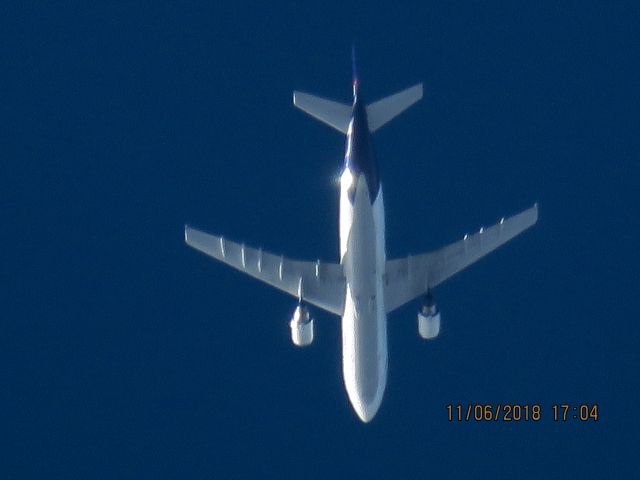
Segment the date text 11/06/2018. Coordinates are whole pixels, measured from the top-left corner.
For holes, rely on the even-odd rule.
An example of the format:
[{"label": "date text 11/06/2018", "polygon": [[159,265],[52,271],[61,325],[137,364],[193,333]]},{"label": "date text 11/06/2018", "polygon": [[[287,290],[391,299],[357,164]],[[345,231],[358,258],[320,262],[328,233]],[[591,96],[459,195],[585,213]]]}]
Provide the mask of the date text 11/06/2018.
[{"label": "date text 11/06/2018", "polygon": [[576,421],[578,422],[599,421],[599,404],[555,404],[546,409],[538,404],[470,404],[447,404],[446,408],[448,421],[469,422],[497,422],[540,421],[544,418],[550,418],[556,422]]}]

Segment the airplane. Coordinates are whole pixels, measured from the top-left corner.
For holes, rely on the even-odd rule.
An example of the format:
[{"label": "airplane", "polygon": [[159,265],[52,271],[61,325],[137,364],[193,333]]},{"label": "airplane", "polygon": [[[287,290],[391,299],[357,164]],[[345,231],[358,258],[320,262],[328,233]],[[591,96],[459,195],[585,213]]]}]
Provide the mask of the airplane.
[{"label": "airplane", "polygon": [[349,400],[360,420],[366,423],[371,421],[379,410],[386,387],[388,362],[387,341],[387,315],[407,303],[419,297],[423,300],[418,312],[418,334],[427,341],[437,337],[440,330],[440,313],[433,299],[432,289],[536,223],[538,216],[537,203],[528,209],[509,218],[503,218],[496,224],[438,250],[391,260],[386,260],[383,191],[378,174],[372,141],[372,134],[423,97],[422,83],[367,105],[360,92],[360,84],[356,70],[355,56],[352,52],[352,76],[353,103],[348,105],[294,90],[293,102],[296,107],[346,135],[346,149],[339,184],[339,262],[330,262],[293,260],[207,233],[185,225],[185,240],[188,245],[209,256],[297,298],[298,302],[290,322],[291,338],[294,344],[301,347],[311,345],[314,337],[314,322],[309,310],[311,305],[341,317],[343,378]]}]

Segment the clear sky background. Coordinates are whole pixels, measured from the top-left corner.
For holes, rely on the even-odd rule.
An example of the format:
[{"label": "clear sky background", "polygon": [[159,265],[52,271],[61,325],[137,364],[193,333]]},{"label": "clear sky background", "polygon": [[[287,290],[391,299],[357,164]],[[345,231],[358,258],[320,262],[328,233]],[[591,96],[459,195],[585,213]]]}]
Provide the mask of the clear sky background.
[{"label": "clear sky background", "polygon": [[[357,478],[599,478],[612,475],[638,476],[639,358],[638,202],[640,190],[638,122],[640,76],[637,2],[428,2],[346,5],[341,2],[249,5],[159,1],[155,2],[5,2],[0,8],[0,212],[3,316],[0,331],[0,474],[5,478]],[[426,98],[375,136],[386,203],[388,254],[393,257],[435,248],[539,202],[539,225],[434,292],[444,317],[439,339],[426,343],[417,336],[416,305],[406,306],[389,317],[389,381],[382,407],[372,423],[364,426],[352,410],[342,384],[339,319],[316,311],[316,343],[304,350],[290,345],[288,322],[296,301],[208,259],[183,245],[184,223],[297,258],[337,259],[337,185],[344,147],[342,136],[292,108],[291,91],[301,89],[346,102],[350,97],[350,47],[356,42],[363,94],[372,101],[423,80]],[[444,406],[448,404],[493,403],[541,404],[541,422],[449,423]],[[598,422],[553,422],[551,404],[599,404]]]}]

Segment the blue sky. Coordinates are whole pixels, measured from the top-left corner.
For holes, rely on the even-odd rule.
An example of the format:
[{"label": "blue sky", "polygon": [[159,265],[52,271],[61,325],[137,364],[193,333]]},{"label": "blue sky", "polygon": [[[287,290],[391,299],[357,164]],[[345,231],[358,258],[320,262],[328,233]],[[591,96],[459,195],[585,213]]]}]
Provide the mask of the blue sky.
[{"label": "blue sky", "polygon": [[[3,65],[0,145],[5,169],[1,178],[4,314],[0,339],[0,419],[4,443],[0,472],[5,478],[201,478],[363,475],[382,478],[568,478],[640,473],[631,453],[638,438],[638,168],[638,7],[632,2],[596,3],[460,2],[346,6],[335,3],[249,6],[162,2],[46,5],[26,2],[1,7],[0,50]],[[315,345],[303,350],[292,347],[287,326],[294,300],[210,261],[183,245],[184,222],[296,258],[337,258],[337,176],[343,152],[343,138],[291,107],[291,91],[297,88],[346,102],[350,93],[350,47],[357,45],[363,94],[373,100],[423,80],[425,99],[374,137],[386,201],[388,253],[393,257],[435,248],[539,201],[541,218],[535,228],[435,291],[444,321],[439,339],[427,344],[418,338],[414,304],[389,317],[390,376],[383,406],[371,425],[360,424],[350,406],[341,380],[339,320],[317,311]],[[445,404],[536,403],[543,406],[543,419],[536,423],[448,423]],[[599,422],[553,422],[550,406],[562,403],[600,405]]]}]

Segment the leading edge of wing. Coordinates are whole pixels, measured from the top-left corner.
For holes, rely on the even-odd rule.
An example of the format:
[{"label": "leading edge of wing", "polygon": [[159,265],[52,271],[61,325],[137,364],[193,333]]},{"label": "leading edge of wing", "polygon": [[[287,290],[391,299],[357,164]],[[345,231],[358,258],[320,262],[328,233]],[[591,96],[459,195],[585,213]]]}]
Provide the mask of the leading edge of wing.
[{"label": "leading edge of wing", "polygon": [[388,312],[392,311],[426,292],[446,280],[504,244],[535,224],[538,218],[538,203],[531,207],[509,218],[503,218],[496,224],[488,228],[482,228],[475,234],[466,236],[461,240],[435,251],[413,256],[387,261],[386,266],[386,287],[385,304]]},{"label": "leading edge of wing", "polygon": [[336,315],[342,315],[344,307],[345,280],[340,263],[313,262],[293,260],[228,240],[221,236],[213,235],[186,225],[184,231],[186,244],[202,253],[234,268],[280,290]]}]

